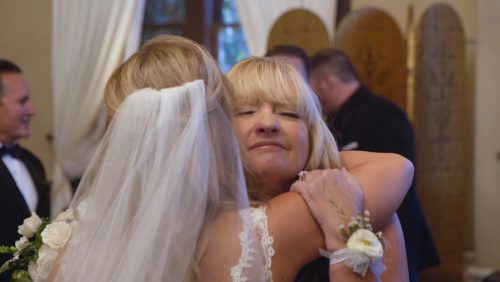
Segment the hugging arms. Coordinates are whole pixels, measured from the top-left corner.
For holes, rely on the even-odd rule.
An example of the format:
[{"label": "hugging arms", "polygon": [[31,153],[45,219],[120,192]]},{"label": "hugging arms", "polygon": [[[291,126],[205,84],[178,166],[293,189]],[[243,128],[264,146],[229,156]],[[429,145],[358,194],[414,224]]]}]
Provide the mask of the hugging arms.
[{"label": "hugging arms", "polygon": [[[198,162],[189,159],[193,152],[189,150],[181,157],[158,168],[152,176],[151,164],[166,162],[162,156],[154,153],[151,148],[159,148],[168,156],[174,150],[165,145],[165,138],[175,142],[182,134],[175,135],[167,130],[158,132],[162,138],[152,134],[147,145],[142,138],[128,144],[137,152],[142,161],[118,170],[115,163],[98,162],[86,172],[88,179],[78,188],[81,197],[74,200],[71,206],[77,206],[85,197],[102,212],[89,223],[83,221],[61,257],[52,278],[59,281],[101,281],[119,274],[122,281],[163,281],[166,276],[178,281],[232,281],[255,274],[267,278],[258,280],[292,281],[303,266],[319,256],[319,247],[330,251],[343,246],[336,229],[341,221],[335,210],[313,214],[319,203],[289,191],[297,180],[301,170],[311,171],[304,181],[295,185],[325,188],[310,191],[328,192],[332,189],[356,189],[356,182],[346,181],[347,176],[338,169],[345,165],[358,181],[364,192],[352,194],[352,201],[345,201],[344,213],[351,214],[363,209],[370,210],[375,230],[382,229],[390,245],[384,258],[388,270],[382,277],[394,281],[404,281],[406,265],[397,219],[392,216],[404,196],[414,169],[408,161],[397,155],[350,152],[338,154],[333,138],[322,120],[318,103],[300,76],[293,68],[279,62],[251,60],[249,69],[229,76],[231,84],[223,76],[208,52],[196,43],[178,36],[160,36],[147,43],[114,72],[106,87],[105,98],[110,120],[127,113],[130,109],[155,118],[145,120],[151,128],[136,125],[148,135],[159,122],[172,122],[182,131],[196,112],[194,108],[187,107],[193,114],[166,109],[156,116],[156,102],[141,107],[143,98],[155,98],[168,105],[176,99],[183,105],[182,95],[192,95],[193,88],[206,98],[205,109],[198,110],[208,123],[204,141],[209,142],[209,167],[199,170],[208,174],[209,185],[188,173],[164,173],[182,166],[197,168]],[[260,239],[268,239],[267,246],[256,252],[265,256],[261,261],[245,261],[245,247],[253,241],[242,237],[246,225],[241,215],[248,207],[248,199],[241,183],[243,176],[236,138],[239,142],[250,199],[256,204],[261,225],[250,226]],[[361,279],[342,263],[330,267],[330,278],[344,281]],[[119,146],[104,145],[100,153],[114,158],[130,150]],[[338,201],[347,194],[333,194],[318,199]],[[129,138],[138,135],[128,128],[126,121],[122,133]],[[175,185],[171,183],[182,183],[207,190],[194,193],[185,185]],[[134,93],[144,88],[153,93],[142,98]],[[136,208],[141,207],[152,216],[143,219]],[[123,101],[133,102],[133,108],[121,108]],[[196,212],[179,212],[179,208],[196,208]],[[115,175],[130,177],[130,181],[123,183]],[[182,89],[175,99],[156,95],[171,95]],[[138,244],[135,236],[152,239]],[[152,185],[144,181],[153,177],[158,181]],[[85,278],[81,274],[81,267],[90,272]],[[229,118],[233,123],[235,130],[230,129]],[[254,61],[256,65],[255,74],[251,71]],[[110,240],[99,240],[100,235]],[[116,125],[116,119],[107,132]],[[107,263],[105,268],[99,261]]]}]

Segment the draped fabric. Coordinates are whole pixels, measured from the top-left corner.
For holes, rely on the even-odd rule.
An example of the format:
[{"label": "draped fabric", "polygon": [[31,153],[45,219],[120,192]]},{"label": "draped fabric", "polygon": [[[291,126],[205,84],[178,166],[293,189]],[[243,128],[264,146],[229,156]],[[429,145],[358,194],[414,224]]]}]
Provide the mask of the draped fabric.
[{"label": "draped fabric", "polygon": [[292,9],[306,9],[317,15],[324,23],[330,36],[334,34],[335,24],[336,7],[337,1],[313,0],[237,0],[238,11],[247,42],[251,55],[256,56],[261,56],[265,54],[267,47],[268,36],[275,21],[283,14]]},{"label": "draped fabric", "polygon": [[52,191],[52,216],[57,214],[68,205],[72,194],[69,188],[68,178],[77,178],[81,176],[87,165],[103,132],[104,124],[102,101],[105,84],[112,71],[121,63],[124,57],[134,52],[138,49],[145,0],[91,0],[79,1],[53,0],[52,78],[53,100],[54,151],[56,162],[54,170],[54,183]]}]

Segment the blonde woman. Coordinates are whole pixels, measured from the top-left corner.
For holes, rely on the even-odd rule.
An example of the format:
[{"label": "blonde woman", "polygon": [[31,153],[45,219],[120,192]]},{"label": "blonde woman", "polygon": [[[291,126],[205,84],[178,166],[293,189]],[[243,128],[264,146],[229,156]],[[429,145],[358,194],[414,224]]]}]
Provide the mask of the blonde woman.
[{"label": "blonde woman", "polygon": [[[234,105],[234,122],[241,149],[251,200],[263,202],[289,191],[291,187],[305,195],[311,194],[304,187],[312,184],[321,185],[337,177],[339,168],[344,166],[352,170],[363,187],[364,197],[364,208],[372,212],[372,225],[377,229],[391,229],[400,224],[394,221],[394,213],[405,195],[408,183],[403,188],[397,185],[401,183],[398,175],[407,164],[401,157],[390,154],[379,154],[363,152],[344,152],[339,155],[335,141],[321,117],[319,102],[299,73],[290,65],[279,59],[254,57],[236,64],[227,75],[233,85],[231,100]],[[335,216],[325,217],[321,214],[314,214],[324,233],[312,232],[306,235],[299,225],[273,220],[274,210],[268,207],[267,212],[269,218],[269,232],[274,239],[276,256],[273,262],[273,274],[275,278],[288,277],[284,280],[290,280],[289,271],[295,264],[302,265],[318,256],[317,250],[320,246],[314,244],[322,243],[332,251],[345,246],[338,236],[338,224],[343,223],[347,224],[348,216],[340,223],[334,220]],[[407,278],[406,268],[401,259],[386,263],[389,271],[386,275],[388,281],[401,281]],[[401,236],[395,236],[390,252],[396,252],[404,258],[404,247]],[[303,170],[307,171],[316,170],[308,175],[305,182],[296,182],[298,173]],[[314,195],[304,197],[313,211],[321,202],[315,201]],[[340,270],[334,273],[330,270],[330,277],[345,279],[345,273]],[[297,249],[290,246],[302,241],[301,255],[297,255]],[[346,267],[341,265],[336,265],[330,269]],[[282,244],[282,242],[294,242],[289,244]],[[307,247],[312,247],[306,252]]]}]

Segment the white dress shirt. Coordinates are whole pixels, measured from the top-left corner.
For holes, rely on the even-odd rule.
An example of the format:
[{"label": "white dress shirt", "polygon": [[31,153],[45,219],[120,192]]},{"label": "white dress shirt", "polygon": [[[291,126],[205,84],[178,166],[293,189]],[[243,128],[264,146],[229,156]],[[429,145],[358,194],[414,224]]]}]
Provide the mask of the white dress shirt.
[{"label": "white dress shirt", "polygon": [[[31,212],[37,211],[36,210],[38,199],[38,195],[34,183],[30,174],[26,166],[22,161],[7,154],[5,154],[1,159],[7,167],[16,183],[18,188],[23,196]],[[0,149],[2,146],[0,143]]]}]

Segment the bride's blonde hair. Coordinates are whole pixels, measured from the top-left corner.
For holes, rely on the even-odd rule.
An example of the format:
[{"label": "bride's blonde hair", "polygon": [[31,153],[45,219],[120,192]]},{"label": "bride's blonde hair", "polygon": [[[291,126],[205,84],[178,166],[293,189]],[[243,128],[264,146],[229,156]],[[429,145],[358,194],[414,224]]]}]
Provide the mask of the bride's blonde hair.
[{"label": "bride's blonde hair", "polygon": [[195,42],[182,37],[170,35],[162,35],[152,39],[143,45],[140,50],[129,58],[114,71],[107,83],[104,93],[104,101],[107,107],[108,122],[112,118],[124,99],[138,89],[147,88],[159,89],[179,86],[185,83],[199,79],[203,79],[206,83],[207,97],[208,102],[215,100],[219,102],[226,112],[231,113],[231,105],[227,99],[225,93],[231,92],[231,85],[219,69],[217,64],[207,50]]}]

